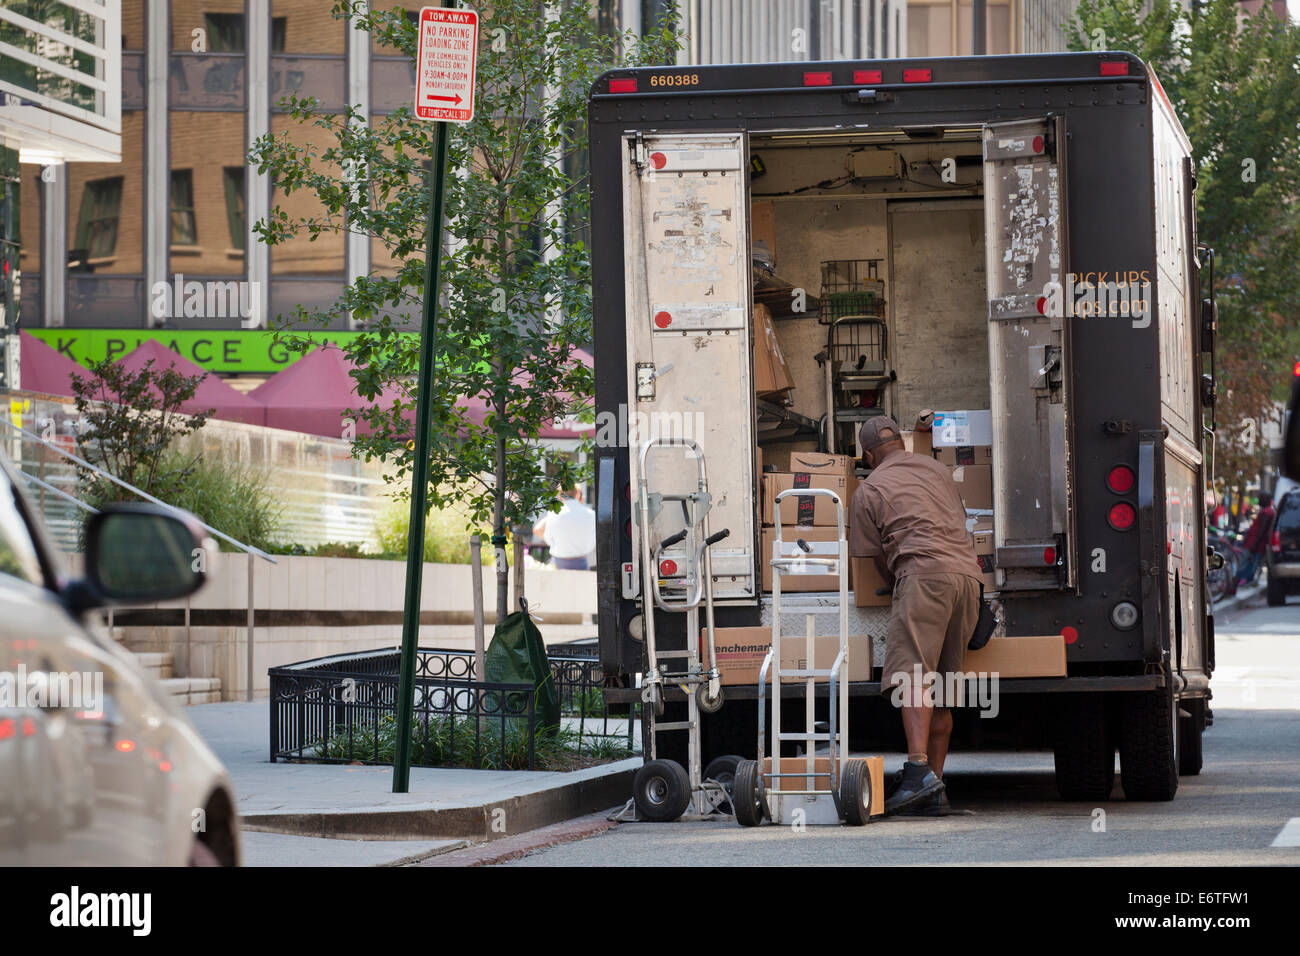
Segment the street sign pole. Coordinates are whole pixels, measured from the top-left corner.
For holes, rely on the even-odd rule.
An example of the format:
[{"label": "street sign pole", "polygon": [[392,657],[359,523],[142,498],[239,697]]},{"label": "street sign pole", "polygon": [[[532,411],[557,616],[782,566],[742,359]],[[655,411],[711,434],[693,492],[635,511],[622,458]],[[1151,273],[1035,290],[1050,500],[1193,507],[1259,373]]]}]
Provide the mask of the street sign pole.
[{"label": "street sign pole", "polygon": [[[407,793],[409,788],[416,663],[418,645],[429,468],[429,451],[435,366],[448,128],[448,122],[467,122],[472,118],[477,26],[477,18],[472,12],[451,10],[453,0],[444,0],[439,7],[422,8],[418,27],[420,34],[417,67],[416,116],[437,121],[433,162],[428,178],[430,199],[416,410],[402,642],[397,700],[397,734],[394,760],[393,793]],[[454,107],[440,107],[443,102],[454,103]]]}]

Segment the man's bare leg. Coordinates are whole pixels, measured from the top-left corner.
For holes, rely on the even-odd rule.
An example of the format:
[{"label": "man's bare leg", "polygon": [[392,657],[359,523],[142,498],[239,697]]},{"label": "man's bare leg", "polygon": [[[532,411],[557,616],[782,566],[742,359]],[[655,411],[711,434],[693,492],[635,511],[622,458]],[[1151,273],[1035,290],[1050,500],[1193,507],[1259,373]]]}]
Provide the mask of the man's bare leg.
[{"label": "man's bare leg", "polygon": [[932,720],[935,710],[932,706],[917,706],[901,705],[901,713],[909,754],[926,753],[932,765],[934,756],[928,753],[927,748],[932,737]]},{"label": "man's bare leg", "polygon": [[953,723],[953,717],[951,708],[934,708],[931,716],[928,737],[927,749],[928,761],[934,773],[942,779],[944,764],[948,750]]}]

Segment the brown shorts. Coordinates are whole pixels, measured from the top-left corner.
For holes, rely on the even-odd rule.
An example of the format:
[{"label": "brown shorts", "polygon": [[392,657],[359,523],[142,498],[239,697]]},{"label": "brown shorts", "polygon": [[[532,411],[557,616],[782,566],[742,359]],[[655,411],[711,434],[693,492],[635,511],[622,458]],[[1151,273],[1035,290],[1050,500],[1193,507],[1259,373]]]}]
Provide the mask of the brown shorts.
[{"label": "brown shorts", "polygon": [[923,677],[927,673],[950,674],[961,670],[965,651],[978,620],[980,582],[972,577],[954,573],[907,574],[896,581],[893,593],[892,613],[887,634],[881,692],[885,695],[894,694],[897,681],[906,677],[904,688],[914,686],[917,664]]}]

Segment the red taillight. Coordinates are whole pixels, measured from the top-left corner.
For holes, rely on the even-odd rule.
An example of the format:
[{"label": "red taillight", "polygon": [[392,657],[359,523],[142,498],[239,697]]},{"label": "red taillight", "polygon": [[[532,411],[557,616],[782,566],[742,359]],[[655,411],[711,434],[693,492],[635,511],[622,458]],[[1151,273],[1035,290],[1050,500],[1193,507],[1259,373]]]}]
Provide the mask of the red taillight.
[{"label": "red taillight", "polygon": [[135,749],[135,745],[133,741],[124,739],[117,742],[116,748],[119,752],[126,753],[130,753]]},{"label": "red taillight", "polygon": [[1270,545],[1271,549],[1275,554],[1281,551],[1281,546],[1280,535],[1278,531],[1274,530],[1271,535]]},{"label": "red taillight", "polygon": [[927,68],[924,69],[916,68],[914,69],[905,69],[903,72],[903,81],[906,83],[919,83],[930,82],[932,78],[931,70]]},{"label": "red taillight", "polygon": [[856,70],[853,75],[853,81],[855,84],[860,83],[879,83],[883,82],[883,72],[880,70]]},{"label": "red taillight", "polygon": [[1100,75],[1105,76],[1123,76],[1128,75],[1128,62],[1124,60],[1117,61],[1109,60],[1104,60],[1100,62]]},{"label": "red taillight", "polygon": [[15,734],[15,722],[10,718],[0,720],[0,740],[12,738]]},{"label": "red taillight", "polygon": [[24,717],[21,724],[22,732],[23,736],[33,736],[36,732],[36,728],[34,720],[29,717]]},{"label": "red taillight", "polygon": [[610,94],[621,93],[633,93],[637,92],[637,80],[634,78],[610,79],[609,88]]},{"label": "red taillight", "polygon": [[1136,520],[1136,512],[1133,506],[1127,502],[1119,502],[1111,506],[1108,512],[1108,520],[1113,529],[1124,531],[1132,528]]},{"label": "red taillight", "polygon": [[828,86],[832,84],[832,74],[829,72],[805,72],[803,75],[803,86]]},{"label": "red taillight", "polygon": [[1106,484],[1110,491],[1117,494],[1125,494],[1131,491],[1135,484],[1135,475],[1132,469],[1125,465],[1118,465],[1111,469],[1106,478]]},{"label": "red taillight", "polygon": [[659,570],[660,575],[666,577],[676,574],[678,569],[675,561],[668,559],[660,561]]},{"label": "red taillight", "polygon": [[1297,361],[1293,368],[1293,375],[1296,377],[1300,377],[1300,361]]}]

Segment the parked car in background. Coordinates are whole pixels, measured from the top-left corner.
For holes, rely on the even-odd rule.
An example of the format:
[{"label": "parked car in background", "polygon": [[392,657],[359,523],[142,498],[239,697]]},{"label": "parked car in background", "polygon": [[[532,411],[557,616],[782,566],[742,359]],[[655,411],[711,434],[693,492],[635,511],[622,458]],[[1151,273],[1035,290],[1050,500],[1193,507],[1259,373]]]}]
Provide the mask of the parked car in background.
[{"label": "parked car in background", "polygon": [[1287,594],[1300,593],[1300,488],[1292,484],[1289,489],[1279,497],[1276,506],[1277,513],[1266,556],[1268,573],[1267,602],[1271,607],[1285,604]]},{"label": "parked car in background", "polygon": [[187,596],[202,586],[206,542],[201,525],[188,516],[152,505],[116,505],[92,517],[87,526],[83,577],[70,580],[20,488],[19,477],[8,460],[0,454],[0,865],[238,865],[240,846],[234,790],[227,773],[170,696],[92,619],[95,610],[115,603],[144,604]]}]

